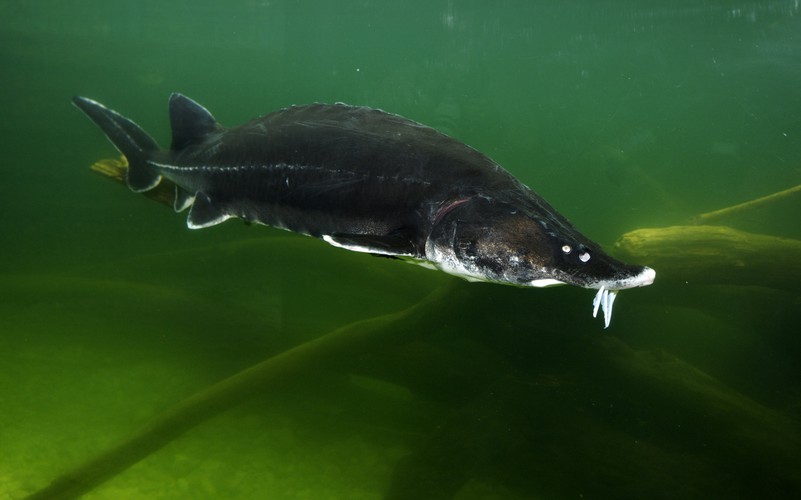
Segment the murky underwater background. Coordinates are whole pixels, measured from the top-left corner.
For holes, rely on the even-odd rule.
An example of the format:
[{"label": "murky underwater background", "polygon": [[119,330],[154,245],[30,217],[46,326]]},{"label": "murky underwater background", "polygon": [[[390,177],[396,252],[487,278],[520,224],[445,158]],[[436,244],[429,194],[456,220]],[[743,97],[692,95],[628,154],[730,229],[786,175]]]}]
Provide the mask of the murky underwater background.
[{"label": "murky underwater background", "polygon": [[[177,404],[224,379],[298,345],[286,362],[238,399],[162,436],[161,448],[86,493],[86,498],[462,499],[605,498],[797,498],[801,495],[801,283],[801,192],[708,222],[740,231],[714,240],[715,229],[684,230],[631,259],[658,270],[654,286],[620,293],[610,329],[591,317],[593,291],[567,287],[539,290],[470,283],[422,268],[336,249],[316,240],[234,221],[201,231],[187,230],[183,216],[88,171],[90,163],[118,155],[94,126],[69,104],[71,95],[90,96],[132,118],[165,145],[169,143],[166,98],[176,90],[201,102],[225,125],[234,125],[289,104],[338,101],[379,107],[444,130],[500,162],[608,250],[629,230],[688,225],[694,216],[801,185],[801,9],[797,1],[570,1],[358,1],[124,2],[0,1],[0,103],[3,111],[0,197],[0,498],[23,498],[120,443]],[[373,334],[326,342],[337,328]],[[354,323],[399,312],[416,304],[422,312]]]}]

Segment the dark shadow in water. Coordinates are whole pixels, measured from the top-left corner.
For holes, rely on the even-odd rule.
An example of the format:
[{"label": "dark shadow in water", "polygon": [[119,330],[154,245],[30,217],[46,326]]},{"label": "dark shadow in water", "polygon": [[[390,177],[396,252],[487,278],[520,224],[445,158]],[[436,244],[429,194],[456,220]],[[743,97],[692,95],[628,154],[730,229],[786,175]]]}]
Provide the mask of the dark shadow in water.
[{"label": "dark shadow in water", "polygon": [[[105,315],[134,329],[163,331],[201,343],[224,340],[229,351],[209,350],[209,362],[223,377],[269,358],[273,360],[323,341],[337,324],[359,325],[364,317],[393,314],[415,303],[442,282],[452,287],[413,329],[392,342],[345,346],[323,361],[298,364],[303,367],[245,394],[269,407],[295,400],[287,409],[297,427],[332,436],[353,433],[380,444],[389,434],[403,441],[411,452],[397,463],[386,491],[387,499],[501,496],[505,498],[574,498],[580,495],[610,498],[674,497],[749,498],[769,490],[774,498],[791,498],[801,490],[801,461],[797,401],[799,343],[788,334],[799,320],[798,298],[792,293],[732,286],[688,287],[674,282],[621,293],[612,327],[606,331],[590,317],[591,291],[569,288],[530,290],[486,284],[471,284],[391,261],[338,251],[307,238],[267,238],[136,259],[67,273],[8,281],[7,303],[30,304],[37,301],[100,321]],[[212,415],[248,399],[238,393],[204,413],[192,413],[189,427],[167,429],[156,449]],[[321,401],[338,410],[320,414]],[[219,388],[210,387],[193,397],[195,401]],[[169,413],[154,418],[153,422],[171,418]]]}]

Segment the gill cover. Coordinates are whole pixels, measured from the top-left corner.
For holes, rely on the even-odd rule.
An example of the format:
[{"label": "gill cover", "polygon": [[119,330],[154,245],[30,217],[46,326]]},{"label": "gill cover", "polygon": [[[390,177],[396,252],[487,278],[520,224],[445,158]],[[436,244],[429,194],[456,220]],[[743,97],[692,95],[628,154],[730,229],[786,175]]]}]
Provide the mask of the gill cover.
[{"label": "gill cover", "polygon": [[619,290],[651,284],[656,273],[648,267],[626,264],[608,255],[596,244],[581,234],[564,218],[547,209],[535,207],[531,211],[520,210],[519,206],[479,196],[449,204],[435,216],[433,227],[426,243],[426,257],[444,271],[470,280],[498,282],[537,287],[566,284],[599,290],[593,302],[593,317],[597,316],[599,310],[603,311],[605,327],[609,326],[615,297]]},{"label": "gill cover", "polygon": [[438,214],[426,243],[426,258],[437,264],[444,271],[471,280],[509,283],[525,286],[544,286],[561,283],[549,271],[553,265],[553,246],[543,227],[511,205],[484,197],[476,196],[458,204],[444,213]]}]

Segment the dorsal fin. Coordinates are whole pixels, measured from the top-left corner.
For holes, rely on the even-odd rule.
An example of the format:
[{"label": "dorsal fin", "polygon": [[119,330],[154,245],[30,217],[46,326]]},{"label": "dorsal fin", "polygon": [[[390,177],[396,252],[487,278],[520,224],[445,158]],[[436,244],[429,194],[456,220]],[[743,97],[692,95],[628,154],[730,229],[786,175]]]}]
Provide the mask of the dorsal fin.
[{"label": "dorsal fin", "polygon": [[169,100],[169,110],[172,132],[171,150],[181,150],[204,139],[207,135],[218,130],[220,126],[208,110],[193,100],[179,93],[172,93]]}]

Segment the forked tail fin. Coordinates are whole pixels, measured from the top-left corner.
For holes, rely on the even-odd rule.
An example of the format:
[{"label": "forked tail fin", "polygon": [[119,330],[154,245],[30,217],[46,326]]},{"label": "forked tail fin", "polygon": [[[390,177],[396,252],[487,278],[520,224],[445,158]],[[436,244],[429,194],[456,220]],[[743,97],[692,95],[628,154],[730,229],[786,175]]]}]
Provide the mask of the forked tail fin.
[{"label": "forked tail fin", "polygon": [[126,181],[130,189],[136,192],[148,191],[157,185],[161,179],[161,175],[147,164],[149,153],[160,150],[159,146],[154,139],[135,123],[92,99],[77,96],[72,99],[75,106],[84,112],[101,129],[116,148],[127,158],[129,165]]}]

